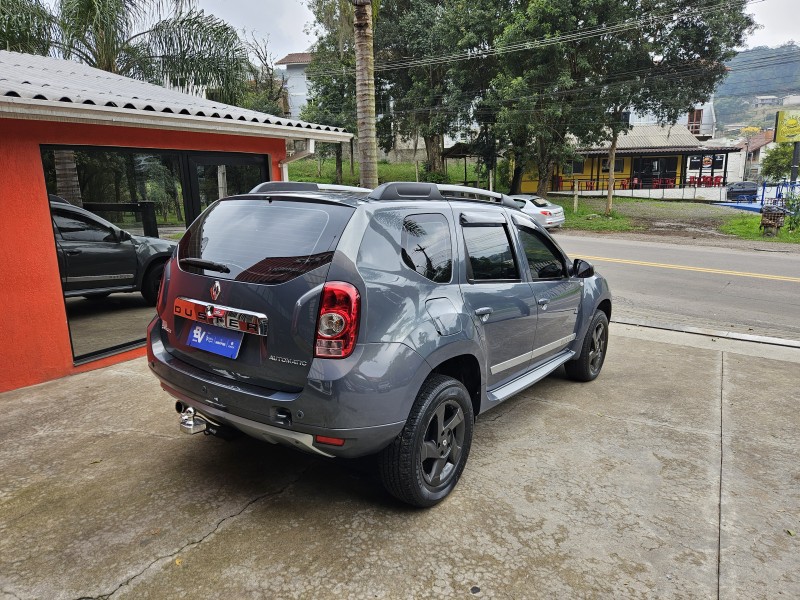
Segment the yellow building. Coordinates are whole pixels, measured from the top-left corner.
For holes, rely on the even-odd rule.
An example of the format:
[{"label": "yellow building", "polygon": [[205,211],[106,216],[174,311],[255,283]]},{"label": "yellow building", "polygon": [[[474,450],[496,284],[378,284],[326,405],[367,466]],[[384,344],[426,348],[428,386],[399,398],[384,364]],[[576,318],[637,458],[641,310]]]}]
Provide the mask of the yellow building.
[{"label": "yellow building", "polygon": [[[738,147],[701,145],[697,138],[683,124],[665,127],[654,125],[638,125],[619,137],[615,162],[615,177],[614,188],[618,190],[687,187],[715,187],[728,185],[728,154],[742,151]],[[608,150],[610,143],[576,150],[579,158],[554,170],[549,191],[585,191],[606,190],[608,186]],[[523,193],[535,193],[538,188],[538,177],[534,174],[523,177],[521,188]]]}]

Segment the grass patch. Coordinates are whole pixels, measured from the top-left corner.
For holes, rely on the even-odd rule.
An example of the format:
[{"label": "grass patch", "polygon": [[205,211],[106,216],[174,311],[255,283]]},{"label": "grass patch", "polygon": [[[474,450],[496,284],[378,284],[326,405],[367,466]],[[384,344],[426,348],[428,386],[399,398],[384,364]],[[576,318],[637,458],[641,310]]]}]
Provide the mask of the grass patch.
[{"label": "grass patch", "polygon": [[[318,161],[314,159],[304,159],[288,164],[290,181],[298,181],[333,184],[335,180],[335,161],[332,157],[323,161],[322,170],[318,172]],[[416,181],[415,163],[395,163],[379,162],[377,166],[379,183],[383,183],[391,181]],[[464,178],[464,162],[448,161],[448,174],[451,183],[463,184]],[[350,175],[350,162],[346,160],[343,163],[343,185],[359,185],[359,169],[356,163],[354,173]],[[470,185],[477,185],[477,187],[485,187],[486,181],[480,182],[473,164],[467,164],[467,179]],[[420,163],[420,175],[422,175],[422,167]]]},{"label": "grass patch", "polygon": [[773,237],[763,236],[759,227],[761,220],[761,215],[743,215],[732,217],[720,226],[720,231],[743,239],[795,243],[800,243],[800,231],[790,232],[786,226],[781,229],[778,235]]},{"label": "grass patch", "polygon": [[565,215],[564,229],[568,229],[603,232],[608,231],[626,232],[640,230],[641,228],[634,225],[630,218],[612,210],[611,216],[604,216],[604,210],[596,210],[582,202],[579,202],[577,213],[573,211],[573,203],[571,199],[569,201],[551,197],[550,201],[563,207]]}]

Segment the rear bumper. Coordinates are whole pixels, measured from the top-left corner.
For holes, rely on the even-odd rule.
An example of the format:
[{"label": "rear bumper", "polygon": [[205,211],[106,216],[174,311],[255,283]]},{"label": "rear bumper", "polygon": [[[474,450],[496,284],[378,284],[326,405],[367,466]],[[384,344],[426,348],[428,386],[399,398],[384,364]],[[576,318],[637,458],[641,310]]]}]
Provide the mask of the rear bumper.
[{"label": "rear bumper", "polygon": [[[148,329],[148,365],[167,392],[211,421],[232,427],[256,438],[327,456],[356,457],[375,453],[387,446],[402,430],[418,390],[427,375],[427,363],[413,350],[402,344],[366,344],[352,356],[353,360],[314,359],[306,385],[300,393],[281,392],[246,384],[199,369],[180,360],[167,352],[160,336],[160,320],[156,317]],[[368,377],[360,366],[374,364],[373,357],[381,359],[389,366],[380,378]],[[317,443],[315,436],[345,439],[344,445],[339,446]]]},{"label": "rear bumper", "polygon": [[559,227],[564,224],[565,220],[564,213],[563,215],[550,217],[545,217],[545,227],[549,229],[550,228]]}]

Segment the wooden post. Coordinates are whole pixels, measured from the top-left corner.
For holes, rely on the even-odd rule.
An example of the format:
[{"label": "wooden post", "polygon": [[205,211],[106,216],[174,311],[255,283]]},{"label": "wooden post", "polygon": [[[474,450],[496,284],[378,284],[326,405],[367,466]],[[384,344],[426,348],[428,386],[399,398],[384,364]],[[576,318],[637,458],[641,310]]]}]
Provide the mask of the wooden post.
[{"label": "wooden post", "polygon": [[578,208],[578,190],[573,179],[573,212],[577,214]]}]

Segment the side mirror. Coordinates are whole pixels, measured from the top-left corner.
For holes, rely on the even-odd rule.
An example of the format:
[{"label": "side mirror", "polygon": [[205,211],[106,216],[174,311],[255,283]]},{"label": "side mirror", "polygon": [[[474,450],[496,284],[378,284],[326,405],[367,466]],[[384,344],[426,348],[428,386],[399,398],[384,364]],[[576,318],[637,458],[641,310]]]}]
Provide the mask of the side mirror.
[{"label": "side mirror", "polygon": [[573,276],[580,278],[586,278],[594,276],[594,268],[592,264],[587,261],[580,259],[575,259],[573,265]]},{"label": "side mirror", "polygon": [[130,233],[124,230],[120,229],[118,230],[117,231],[117,240],[120,242],[124,242],[129,240],[133,238],[132,237]]}]

